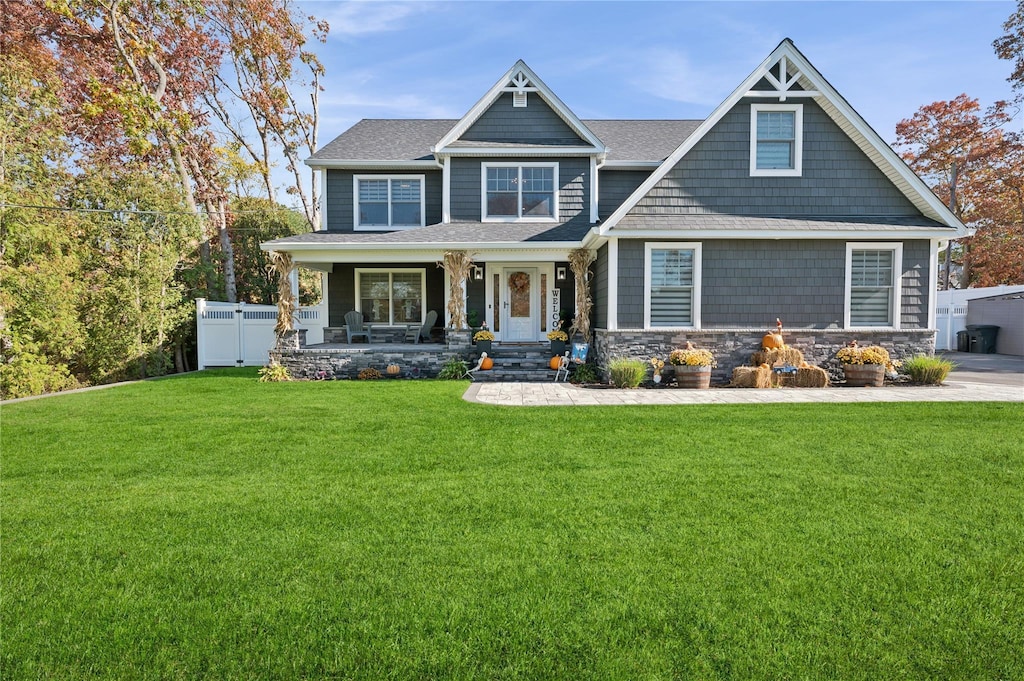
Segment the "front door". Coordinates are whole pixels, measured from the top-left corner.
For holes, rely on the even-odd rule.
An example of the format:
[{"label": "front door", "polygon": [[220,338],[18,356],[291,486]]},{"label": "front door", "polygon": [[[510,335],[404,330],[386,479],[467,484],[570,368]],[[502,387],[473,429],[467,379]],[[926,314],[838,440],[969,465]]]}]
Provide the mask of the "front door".
[{"label": "front door", "polygon": [[503,293],[501,333],[503,341],[514,342],[532,342],[537,340],[539,333],[540,305],[537,268],[525,267],[504,267],[503,272]]}]

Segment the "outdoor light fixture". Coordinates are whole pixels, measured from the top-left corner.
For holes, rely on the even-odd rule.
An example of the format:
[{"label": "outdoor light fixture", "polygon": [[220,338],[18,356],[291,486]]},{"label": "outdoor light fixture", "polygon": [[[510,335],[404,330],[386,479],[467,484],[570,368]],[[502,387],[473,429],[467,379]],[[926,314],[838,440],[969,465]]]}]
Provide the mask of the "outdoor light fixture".
[{"label": "outdoor light fixture", "polygon": [[558,267],[556,273],[556,278],[558,281],[562,281],[566,280],[566,267]]},{"label": "outdoor light fixture", "polygon": [[474,266],[473,279],[480,281],[484,279],[484,272],[483,268],[479,266]]}]

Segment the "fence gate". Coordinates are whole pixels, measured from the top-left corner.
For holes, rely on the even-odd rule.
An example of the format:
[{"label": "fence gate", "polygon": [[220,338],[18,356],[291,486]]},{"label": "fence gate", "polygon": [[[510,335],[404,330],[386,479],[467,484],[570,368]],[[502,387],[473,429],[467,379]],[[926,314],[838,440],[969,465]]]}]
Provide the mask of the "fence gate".
[{"label": "fence gate", "polygon": [[[269,352],[276,340],[274,331],[277,315],[277,306],[237,303],[213,302],[197,298],[197,326],[198,368],[245,366],[261,366],[267,363]],[[323,343],[322,307],[308,307],[298,309],[296,316],[296,329],[306,329],[308,344]]]}]

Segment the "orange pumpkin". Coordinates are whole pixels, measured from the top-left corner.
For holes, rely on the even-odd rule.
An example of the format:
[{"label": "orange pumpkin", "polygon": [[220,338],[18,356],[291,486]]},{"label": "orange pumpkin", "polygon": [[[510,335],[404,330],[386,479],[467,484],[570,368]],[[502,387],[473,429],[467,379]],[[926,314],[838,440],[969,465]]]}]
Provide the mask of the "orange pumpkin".
[{"label": "orange pumpkin", "polygon": [[401,370],[399,365],[395,364],[391,364],[386,367],[386,372],[388,375],[395,376],[399,374]]},{"label": "orange pumpkin", "polygon": [[549,362],[549,367],[553,370],[559,369],[562,357],[556,355],[551,358]]},{"label": "orange pumpkin", "polygon": [[489,370],[493,368],[494,364],[493,360],[489,357],[485,357],[481,364],[481,370]]},{"label": "orange pumpkin", "polygon": [[764,349],[772,349],[784,347],[784,340],[781,333],[766,333],[762,339],[762,344]]},{"label": "orange pumpkin", "polygon": [[770,365],[766,363],[761,363],[763,364],[759,365],[759,368],[764,369],[770,369],[771,367]]}]

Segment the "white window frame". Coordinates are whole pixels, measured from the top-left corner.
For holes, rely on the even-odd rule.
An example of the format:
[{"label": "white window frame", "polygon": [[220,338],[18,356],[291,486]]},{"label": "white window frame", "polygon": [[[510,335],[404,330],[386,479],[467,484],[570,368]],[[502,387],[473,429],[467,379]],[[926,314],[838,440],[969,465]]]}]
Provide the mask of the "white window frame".
[{"label": "white window frame", "polygon": [[[422,268],[355,268],[354,273],[355,280],[354,303],[353,309],[363,313],[361,306],[361,281],[362,275],[372,273],[376,274],[385,273],[390,275],[416,273],[420,274],[420,282],[422,298],[419,324],[424,324],[426,316],[427,299],[426,282],[426,270]],[[411,322],[405,322],[395,323],[394,319],[393,288],[393,276],[389,276],[389,319],[386,326],[403,326]],[[370,324],[385,325],[385,322],[369,322]]]},{"label": "white window frame", "polygon": [[[555,162],[490,162],[481,164],[481,222],[557,222],[559,214],[560,191],[559,164]],[[522,179],[522,168],[553,168],[553,215],[549,217],[541,217],[521,216],[522,206],[522,182],[519,183],[519,194],[517,202],[518,216],[487,216],[487,172],[489,168],[512,167],[519,168],[519,178]]]},{"label": "white window frame", "polygon": [[[395,231],[425,226],[425,198],[426,190],[425,175],[419,174],[354,174],[353,179],[353,230],[358,231]],[[388,225],[360,225],[359,184],[360,180],[388,180]],[[391,180],[420,180],[420,221],[418,225],[393,225],[392,211]]]},{"label": "white window frame", "polygon": [[[701,329],[701,303],[702,263],[702,242],[645,242],[644,288],[644,329]],[[694,250],[693,297],[691,304],[692,322],[691,326],[657,327],[652,327],[651,320],[652,270],[652,254],[654,250]]]},{"label": "white window frame", "polygon": [[[901,305],[903,262],[903,242],[847,242],[846,249],[846,258],[844,304],[844,328],[860,330],[899,330],[901,326],[902,309]],[[852,261],[854,252],[863,250],[888,250],[893,252],[893,267],[891,324],[878,326],[851,326],[852,279]]]},{"label": "white window frame", "polygon": [[[751,104],[750,123],[750,175],[756,177],[802,177],[803,104]],[[794,168],[785,169],[758,169],[757,164],[757,116],[759,112],[782,112],[780,111],[794,112],[795,136],[793,153]]]}]

